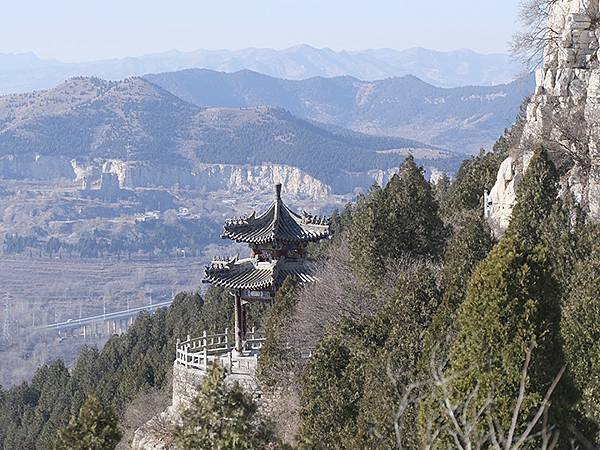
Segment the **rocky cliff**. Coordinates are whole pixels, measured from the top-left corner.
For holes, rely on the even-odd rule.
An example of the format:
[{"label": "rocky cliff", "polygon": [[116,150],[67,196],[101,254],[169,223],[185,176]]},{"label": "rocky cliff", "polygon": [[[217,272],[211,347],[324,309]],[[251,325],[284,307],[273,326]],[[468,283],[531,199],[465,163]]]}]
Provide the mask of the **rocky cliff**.
[{"label": "rocky cliff", "polygon": [[394,168],[352,172],[342,171],[331,179],[332,185],[327,184],[298,168],[281,164],[269,164],[249,165],[196,163],[192,168],[142,161],[125,161],[117,159],[96,159],[84,162],[60,156],[46,156],[37,154],[20,156],[12,155],[0,157],[0,179],[24,179],[41,181],[74,183],[82,189],[88,189],[100,186],[103,174],[115,173],[121,188],[129,189],[144,188],[161,188],[170,189],[176,187],[210,192],[225,190],[236,193],[247,192],[271,192],[273,184],[280,183],[285,184],[288,195],[315,200],[323,200],[333,192],[332,184],[338,192],[353,194],[356,190],[365,191],[374,183],[385,185],[398,170]]},{"label": "rocky cliff", "polygon": [[512,149],[510,155],[501,166],[496,183],[490,194],[492,224],[497,232],[502,232],[508,225],[511,213],[516,200],[516,191],[536,144],[545,145],[561,174],[562,193],[570,191],[593,220],[600,220],[600,120],[600,56],[599,52],[600,18],[598,0],[558,0],[552,4],[548,20],[548,41],[545,48],[542,67],[536,71],[536,89],[527,106],[525,123],[519,145]]},{"label": "rocky cliff", "polygon": [[[177,187],[208,191],[228,190],[232,192],[271,191],[274,183],[284,183],[289,195],[318,200],[327,197],[331,192],[330,186],[294,167],[277,164],[245,165],[225,164],[196,164],[192,169],[164,164],[157,164],[145,161],[130,161],[98,159],[86,162],[82,162],[59,156],[38,155],[10,156],[0,157],[0,178],[26,179],[56,182],[62,180],[69,183],[73,182],[85,190],[100,185],[103,174],[115,174],[118,179],[120,187],[129,189],[153,187],[172,188]],[[366,189],[376,180],[387,180],[390,175],[385,171],[370,171],[370,172],[350,174],[340,180],[352,191],[351,187],[360,186]]]}]

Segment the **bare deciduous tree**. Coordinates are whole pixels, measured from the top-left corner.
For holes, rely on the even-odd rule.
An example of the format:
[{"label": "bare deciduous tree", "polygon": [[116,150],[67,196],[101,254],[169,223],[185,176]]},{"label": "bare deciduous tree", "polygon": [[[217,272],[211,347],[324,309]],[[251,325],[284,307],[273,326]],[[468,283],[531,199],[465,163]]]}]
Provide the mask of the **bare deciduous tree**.
[{"label": "bare deciduous tree", "polygon": [[[473,450],[491,447],[495,450],[519,450],[527,447],[533,443],[541,450],[553,450],[557,448],[560,432],[556,426],[548,421],[552,397],[565,371],[564,366],[555,377],[532,415],[525,416],[522,409],[526,394],[526,388],[533,349],[533,344],[526,351],[525,360],[520,377],[519,393],[515,401],[509,428],[503,431],[494,411],[494,401],[490,396],[478,406],[474,400],[480,396],[480,386],[476,385],[467,395],[460,399],[453,398],[450,393],[454,378],[447,374],[447,360],[440,361],[432,351],[429,374],[424,380],[406,385],[397,384],[398,377],[388,368],[388,376],[395,385],[401,400],[393,417],[398,448],[402,449],[403,435],[403,421],[405,413],[424,399],[424,392],[435,392],[434,402],[439,406],[439,416],[429,418],[425,427],[423,449],[428,450],[439,447],[443,438],[451,438],[455,448],[461,450]],[[573,438],[571,444],[572,448],[594,450],[593,446],[574,429],[569,429]]]},{"label": "bare deciduous tree", "polygon": [[549,19],[552,9],[560,0],[522,0],[520,7],[520,12],[519,19],[523,27],[522,31],[515,33],[511,46],[511,52],[513,56],[522,62],[526,69],[530,70],[539,64],[545,48],[551,43],[556,43],[560,35],[560,30],[553,29],[549,24]]},{"label": "bare deciduous tree", "polygon": [[319,273],[320,282],[306,285],[299,293],[301,299],[287,333],[287,340],[293,348],[299,345],[306,349],[314,349],[317,343],[342,317],[358,322],[377,313],[393,295],[399,274],[411,273],[426,265],[439,275],[440,267],[427,260],[417,260],[408,258],[388,261],[384,266],[389,269],[375,289],[356,275],[352,267],[350,250],[348,239],[342,238],[330,249]]},{"label": "bare deciduous tree", "polygon": [[298,343],[307,348],[314,348],[319,339],[324,336],[329,328],[343,317],[356,318],[370,315],[377,306],[369,287],[355,276],[351,264],[351,259],[348,239],[339,239],[339,245],[332,247],[320,271],[321,282],[307,285],[299,294],[301,298],[295,313],[295,320],[290,324],[287,339],[291,344]]},{"label": "bare deciduous tree", "polygon": [[122,450],[130,448],[135,432],[138,428],[143,427],[146,434],[153,436],[156,440],[164,443],[168,443],[172,442],[175,425],[163,411],[169,406],[170,401],[171,385],[169,384],[162,390],[150,390],[149,392],[142,394],[131,402],[126,409],[120,424],[123,434],[121,441],[117,447],[117,450]]},{"label": "bare deciduous tree", "polygon": [[[585,171],[588,171],[591,167],[591,160],[589,152],[589,144],[590,134],[597,128],[598,123],[587,123],[583,108],[566,108],[562,105],[558,103],[554,106],[551,118],[552,132],[546,138],[540,137],[546,141],[551,153],[556,153],[552,156],[559,170],[562,164],[571,165],[575,163]],[[561,155],[556,158],[556,154]]]},{"label": "bare deciduous tree", "polygon": [[[556,25],[551,23],[551,14],[555,11],[559,13],[567,11],[555,10],[562,7],[561,0],[521,0],[519,19],[522,25],[522,31],[516,33],[513,37],[511,51],[514,57],[522,62],[527,70],[531,70],[539,64],[544,51],[549,46],[555,46],[560,50],[559,41],[562,31]],[[587,0],[580,0],[580,12],[584,14],[589,18],[593,28],[597,27],[600,18],[597,4],[593,1]]]}]

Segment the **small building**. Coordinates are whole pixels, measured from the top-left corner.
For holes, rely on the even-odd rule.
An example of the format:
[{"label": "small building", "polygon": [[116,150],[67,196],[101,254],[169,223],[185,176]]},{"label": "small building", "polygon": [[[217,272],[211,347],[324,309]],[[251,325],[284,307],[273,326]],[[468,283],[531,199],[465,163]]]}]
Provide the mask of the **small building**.
[{"label": "small building", "polygon": [[245,391],[261,399],[261,405],[268,405],[268,400],[262,396],[262,390],[256,378],[257,359],[265,337],[253,328],[246,331],[245,308],[255,302],[272,302],[278,289],[288,276],[293,276],[301,284],[316,281],[318,269],[315,264],[306,259],[306,248],[309,243],[328,238],[330,234],[330,219],[292,211],[283,202],[281,196],[281,185],[277,184],[275,200],[265,212],[258,216],[254,213],[250,216],[229,220],[225,223],[222,237],[249,245],[252,254],[243,260],[238,257],[215,259],[205,269],[204,282],[229,289],[235,302],[235,331],[233,339],[228,329],[221,333],[208,335],[206,331],[201,336],[194,338],[188,335],[184,341],[177,340],[173,376],[173,404],[167,410],[136,430],[132,448],[164,448],[164,435],[155,432],[166,423],[178,424],[181,419],[180,412],[186,409],[193,400],[210,367],[219,366],[225,368],[227,375],[226,382],[239,384]]},{"label": "small building", "polygon": [[277,290],[289,275],[293,277],[301,284],[316,281],[316,265],[306,259],[306,248],[309,243],[317,242],[330,236],[330,218],[314,216],[305,212],[296,213],[285,205],[281,196],[281,184],[276,184],[275,189],[275,200],[265,212],[258,216],[254,213],[249,216],[228,220],[224,226],[223,238],[250,245],[251,256],[243,259],[236,257],[213,260],[206,268],[204,282],[230,289],[235,301],[235,349],[241,353],[243,340],[246,332],[246,305],[257,301],[272,301]]}]

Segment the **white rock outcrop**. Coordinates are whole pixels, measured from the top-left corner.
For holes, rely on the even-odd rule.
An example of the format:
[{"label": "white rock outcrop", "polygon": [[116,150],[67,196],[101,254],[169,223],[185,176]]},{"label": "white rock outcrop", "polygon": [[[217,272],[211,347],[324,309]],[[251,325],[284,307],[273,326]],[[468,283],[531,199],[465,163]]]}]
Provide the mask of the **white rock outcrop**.
[{"label": "white rock outcrop", "polygon": [[[548,25],[556,34],[545,47],[543,66],[536,72],[536,91],[527,105],[526,118],[520,145],[512,149],[510,155],[500,168],[497,181],[490,194],[491,202],[490,220],[496,232],[501,233],[508,225],[516,199],[516,189],[527,167],[533,150],[538,143],[545,143],[550,147],[554,146],[551,156],[561,167],[561,186],[563,191],[570,190],[592,219],[600,221],[600,126],[600,65],[599,61],[600,15],[598,0],[558,0],[552,7]],[[565,159],[571,160],[565,168]]]},{"label": "white rock outcrop", "polygon": [[246,192],[271,192],[273,184],[282,183],[285,187],[286,193],[291,196],[319,201],[326,199],[332,194],[354,194],[358,191],[366,191],[375,183],[384,186],[399,169],[372,170],[361,172],[340,171],[328,184],[296,167],[280,164],[239,165],[233,164],[199,164],[182,166],[167,164],[157,164],[147,161],[129,161],[96,159],[88,161],[81,161],[59,156],[44,156],[32,154],[19,156],[11,155],[0,157],[0,178],[50,181],[63,180],[67,182],[73,182],[82,189],[99,188],[103,174],[116,174],[121,188],[126,189],[162,187],[166,189],[177,187],[211,192],[225,190],[235,193]]}]

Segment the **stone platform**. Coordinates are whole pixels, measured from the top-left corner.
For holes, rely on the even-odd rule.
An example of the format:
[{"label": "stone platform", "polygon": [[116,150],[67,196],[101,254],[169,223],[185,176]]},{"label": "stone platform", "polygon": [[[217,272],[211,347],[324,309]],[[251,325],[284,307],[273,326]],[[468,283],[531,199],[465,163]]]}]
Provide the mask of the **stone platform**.
[{"label": "stone platform", "polygon": [[264,340],[253,328],[243,343],[241,352],[235,350],[231,345],[232,340],[228,330],[221,334],[209,335],[205,333],[201,337],[192,339],[188,337],[185,341],[177,343],[176,356],[173,367],[173,389],[171,406],[163,412],[149,421],[135,432],[132,448],[138,450],[161,450],[172,449],[172,433],[176,425],[180,423],[182,412],[190,406],[197,393],[199,387],[212,367],[218,366],[223,367],[226,373],[225,384],[230,385],[239,384],[244,390],[252,395],[260,406],[263,402],[263,395],[256,378],[256,372],[259,352]]}]

